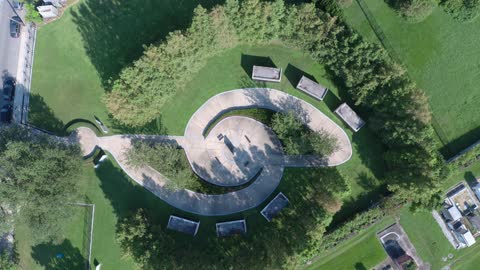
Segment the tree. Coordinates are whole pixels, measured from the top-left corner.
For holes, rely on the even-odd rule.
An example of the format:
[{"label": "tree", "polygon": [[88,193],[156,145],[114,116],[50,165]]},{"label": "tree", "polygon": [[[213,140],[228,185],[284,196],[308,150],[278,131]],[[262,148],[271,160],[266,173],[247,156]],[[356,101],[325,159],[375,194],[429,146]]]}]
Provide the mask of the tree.
[{"label": "tree", "polygon": [[75,145],[69,145],[55,140],[43,135],[32,135],[29,131],[19,127],[2,128],[0,139],[0,205],[6,205],[13,210],[15,222],[25,222],[34,233],[35,237],[39,240],[55,238],[61,232],[62,222],[70,217],[72,212],[68,205],[77,198],[77,190],[79,169],[82,161],[79,147]]},{"label": "tree", "polygon": [[428,17],[436,6],[436,3],[432,0],[385,0],[392,8],[394,8],[397,13],[406,20],[412,22],[418,22],[422,21]]},{"label": "tree", "polygon": [[9,252],[8,249],[4,248],[0,253],[0,270],[14,270],[18,269],[18,266],[16,261],[17,259],[13,257],[12,256]]},{"label": "tree", "polygon": [[276,133],[283,144],[285,152],[290,155],[313,154],[323,156],[327,156],[334,152],[337,148],[337,143],[336,139],[320,129],[320,131],[312,131],[299,120],[293,111],[289,111],[287,114],[277,113],[272,117],[272,128]]},{"label": "tree", "polygon": [[461,21],[471,21],[478,17],[480,13],[480,0],[440,0],[440,4],[445,11],[453,16],[454,19]]}]

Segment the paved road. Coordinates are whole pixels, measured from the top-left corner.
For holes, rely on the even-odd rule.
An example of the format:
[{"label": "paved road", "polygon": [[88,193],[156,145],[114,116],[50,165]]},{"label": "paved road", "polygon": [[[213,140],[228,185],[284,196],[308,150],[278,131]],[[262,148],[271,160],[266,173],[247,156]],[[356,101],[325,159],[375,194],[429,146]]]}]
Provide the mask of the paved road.
[{"label": "paved road", "polygon": [[[282,179],[284,167],[318,167],[337,166],[349,160],[352,154],[351,142],[343,129],[309,103],[278,90],[262,88],[241,89],[224,92],[211,98],[194,113],[187,125],[184,136],[126,135],[117,135],[105,137],[98,137],[89,128],[79,128],[71,135],[70,140],[79,142],[85,155],[91,154],[96,146],[110,152],[122,169],[135,181],[166,202],[182,210],[206,216],[215,216],[226,215],[244,211],[258,206],[273,193]],[[257,169],[243,168],[246,160],[254,168],[261,165],[261,171],[252,184],[240,190],[223,194],[215,195],[194,192],[186,189],[178,190],[169,189],[168,185],[170,180],[148,166],[132,166],[128,160],[128,153],[135,141],[146,141],[179,144],[185,151],[192,168],[202,179],[218,185],[233,183],[241,184],[245,178],[250,179]],[[275,134],[262,123],[243,117],[236,116],[227,118],[218,123],[205,138],[203,134],[213,120],[228,110],[248,107],[265,108],[283,112],[293,110],[312,130],[325,132],[336,138],[338,149],[327,158],[304,157],[300,156],[292,157],[284,156],[279,142]],[[237,154],[230,153],[225,141],[220,141],[217,136],[221,133],[227,136]]]},{"label": "paved road", "polygon": [[20,43],[20,38],[14,38],[10,37],[10,17],[17,15],[12,8],[7,0],[0,0],[0,68],[2,75],[7,74],[13,77],[16,77]]}]

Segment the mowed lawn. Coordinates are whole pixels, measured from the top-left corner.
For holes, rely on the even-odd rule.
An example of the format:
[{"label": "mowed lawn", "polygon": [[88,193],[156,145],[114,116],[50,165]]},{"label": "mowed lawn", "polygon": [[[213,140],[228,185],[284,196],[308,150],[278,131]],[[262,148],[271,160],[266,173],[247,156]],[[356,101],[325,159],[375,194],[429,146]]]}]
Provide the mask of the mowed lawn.
[{"label": "mowed lawn", "polygon": [[[397,16],[394,12],[384,1],[370,0],[365,0],[371,12],[385,34],[397,55],[407,68],[409,74],[428,95],[434,118],[434,124],[437,131],[447,145],[441,152],[448,156],[459,151],[480,138],[480,108],[478,104],[480,97],[480,55],[479,51],[480,35],[480,18],[471,23],[464,23],[456,22],[440,8],[436,8],[430,17],[424,21],[416,24],[407,23]],[[368,39],[374,41],[376,37],[355,0],[353,5],[345,11],[345,17],[348,23],[355,28]]]},{"label": "mowed lawn", "polygon": [[[144,208],[151,214],[154,221],[160,227],[165,228],[170,214],[201,221],[201,225],[197,236],[193,238],[189,236],[169,231],[167,232],[175,237],[175,245],[203,250],[210,238],[216,238],[215,229],[215,222],[245,218],[248,224],[248,239],[254,240],[256,235],[266,231],[272,224],[268,222],[260,215],[260,211],[271,198],[255,209],[229,216],[215,217],[203,217],[183,212],[170,206],[136,183],[128,177],[110,157],[99,169],[94,169],[91,160],[87,160],[82,168],[82,176],[79,180],[88,201],[95,204],[95,219],[93,239],[92,259],[103,265],[101,269],[130,270],[137,269],[131,258],[123,254],[116,238],[117,223],[138,208]],[[59,243],[48,243],[37,245],[32,247],[28,231],[21,227],[17,228],[17,236],[21,264],[24,269],[82,269],[83,264],[87,258],[85,239],[89,234],[84,232],[86,227],[85,219],[87,212],[81,208],[75,208],[76,214],[73,219],[65,223],[66,234],[59,237]],[[288,169],[277,191],[270,197],[274,197],[280,190],[290,198],[294,208],[304,203],[311,203],[304,200],[302,192],[312,187],[304,181],[322,181],[327,180],[315,178],[315,168],[306,173],[303,169]],[[353,258],[360,260],[366,265],[373,265],[375,261],[384,259],[383,251],[377,248],[371,249],[371,244],[379,244],[372,238],[378,226],[368,231],[370,241],[366,243],[360,243],[361,239],[356,239],[355,247],[357,251],[368,248],[368,252]],[[339,178],[328,179],[330,185],[345,185],[344,180]],[[302,226],[291,228],[292,233],[296,230],[302,230]],[[301,177],[304,184],[299,186],[298,181]],[[55,257],[61,253],[65,257],[60,259]],[[392,222],[389,218],[387,223]]]},{"label": "mowed lawn", "polygon": [[312,270],[342,270],[365,269],[371,269],[378,264],[387,258],[387,255],[379,240],[375,234],[384,228],[394,223],[394,219],[391,217],[385,217],[382,221],[371,227],[365,230],[358,235],[342,243],[338,246],[315,258],[313,264],[305,269]]},{"label": "mowed lawn", "polygon": [[85,51],[83,40],[81,35],[77,30],[71,11],[78,7],[74,6],[57,21],[42,27],[38,30],[33,71],[32,84],[30,102],[29,122],[44,129],[56,132],[61,132],[65,124],[75,119],[83,119],[94,121],[94,114],[104,121],[108,118],[106,109],[101,100],[104,91],[101,85],[101,80]]}]

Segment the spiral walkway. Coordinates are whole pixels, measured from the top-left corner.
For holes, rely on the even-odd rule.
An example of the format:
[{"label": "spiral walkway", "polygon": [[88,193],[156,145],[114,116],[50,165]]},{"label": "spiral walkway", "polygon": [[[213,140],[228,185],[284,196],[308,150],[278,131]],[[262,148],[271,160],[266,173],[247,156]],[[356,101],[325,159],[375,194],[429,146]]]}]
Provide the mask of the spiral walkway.
[{"label": "spiral walkway", "polygon": [[[206,216],[219,216],[241,212],[258,206],[274,191],[280,182],[285,167],[318,167],[337,166],[349,160],[352,154],[351,142],[343,129],[309,103],[278,90],[263,88],[239,89],[221,93],[209,99],[193,114],[186,127],[184,136],[134,135],[117,135],[98,138],[89,128],[79,128],[71,136],[80,143],[84,155],[90,155],[97,146],[110,153],[121,167],[132,179],[169,204],[184,211]],[[279,140],[271,129],[259,122],[249,118],[237,116],[228,117],[216,124],[206,137],[204,134],[211,124],[220,116],[226,112],[243,108],[262,108],[280,112],[294,111],[305,124],[314,131],[322,130],[337,139],[337,150],[324,159],[316,156],[284,156]],[[182,147],[185,151],[193,171],[205,181],[221,186],[238,186],[246,183],[256,176],[255,180],[245,188],[232,192],[216,195],[199,193],[188,190],[172,190],[165,187],[170,180],[149,166],[135,167],[130,165],[127,159],[127,154],[134,142],[139,140],[174,144]]]}]

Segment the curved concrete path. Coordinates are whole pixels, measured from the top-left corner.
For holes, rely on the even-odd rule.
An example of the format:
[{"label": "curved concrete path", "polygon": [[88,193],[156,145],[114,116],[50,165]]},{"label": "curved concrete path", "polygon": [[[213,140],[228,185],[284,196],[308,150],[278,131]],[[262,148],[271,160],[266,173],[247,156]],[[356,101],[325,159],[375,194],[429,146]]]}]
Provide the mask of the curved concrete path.
[{"label": "curved concrete path", "polygon": [[[80,142],[84,155],[89,155],[97,146],[109,152],[125,172],[135,181],[171,205],[185,211],[206,216],[215,216],[226,215],[244,211],[259,206],[276,188],[282,178],[284,167],[314,167],[339,165],[349,160],[352,154],[352,148],[347,135],[338,125],[309,103],[278,90],[262,88],[233,90],[219,94],[206,101],[193,115],[187,125],[184,136],[134,135],[117,135],[105,137],[98,137],[89,128],[79,128],[71,136]],[[338,149],[325,159],[314,156],[284,156],[278,138],[268,127],[254,120],[244,117],[228,117],[216,124],[207,137],[202,136],[213,121],[225,112],[240,108],[263,108],[281,112],[294,111],[308,127],[315,131],[321,130],[337,138]],[[239,185],[250,180],[254,175],[258,175],[254,182],[240,190],[219,195],[203,194],[184,189],[180,190],[172,190],[165,187],[170,180],[148,166],[136,167],[129,164],[127,154],[136,140],[176,144],[184,149],[194,172],[203,179],[212,183],[225,186]],[[233,152],[227,145],[233,145]],[[225,138],[216,137],[221,133]]]}]

